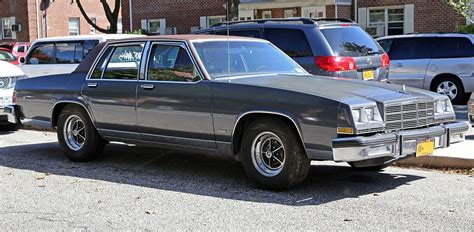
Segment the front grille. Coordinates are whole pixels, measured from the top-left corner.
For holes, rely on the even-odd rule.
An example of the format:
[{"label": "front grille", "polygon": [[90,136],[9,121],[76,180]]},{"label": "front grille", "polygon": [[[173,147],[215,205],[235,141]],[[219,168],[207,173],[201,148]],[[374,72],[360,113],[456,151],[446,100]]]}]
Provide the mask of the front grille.
[{"label": "front grille", "polygon": [[9,87],[10,79],[9,77],[0,77],[0,89],[5,89]]},{"label": "front grille", "polygon": [[384,110],[384,117],[386,125],[385,128],[388,131],[401,130],[422,127],[430,125],[435,123],[434,116],[434,102],[407,102],[403,103],[400,103],[385,105]]}]

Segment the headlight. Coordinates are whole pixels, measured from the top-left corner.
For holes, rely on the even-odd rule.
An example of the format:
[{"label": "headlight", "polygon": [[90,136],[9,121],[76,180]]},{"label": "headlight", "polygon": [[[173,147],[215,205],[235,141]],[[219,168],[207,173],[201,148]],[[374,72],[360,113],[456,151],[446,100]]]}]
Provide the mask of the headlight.
[{"label": "headlight", "polygon": [[453,107],[449,99],[441,99],[443,100],[439,100],[435,101],[435,116],[441,116],[447,114],[453,114],[454,112]]},{"label": "headlight", "polygon": [[25,75],[21,76],[13,77],[10,77],[10,81],[8,87],[9,88],[14,88],[17,81],[18,80],[27,78],[27,76]]},{"label": "headlight", "polygon": [[372,123],[377,122],[383,122],[382,118],[378,109],[376,106],[365,106],[367,107],[355,108],[357,109],[352,109],[352,113],[353,119],[356,125],[360,125]]}]

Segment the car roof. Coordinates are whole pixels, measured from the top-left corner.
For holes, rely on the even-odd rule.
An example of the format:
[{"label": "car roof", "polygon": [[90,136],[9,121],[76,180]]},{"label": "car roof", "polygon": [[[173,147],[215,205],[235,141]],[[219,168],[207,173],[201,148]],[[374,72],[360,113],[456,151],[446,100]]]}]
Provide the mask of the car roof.
[{"label": "car roof", "polygon": [[138,41],[161,40],[171,40],[191,42],[204,41],[228,41],[226,40],[235,41],[253,41],[268,42],[265,40],[256,38],[244,37],[233,36],[211,35],[196,35],[192,34],[186,35],[182,34],[184,35],[163,35],[151,36],[147,36],[136,38],[131,38],[116,40],[112,42],[123,42]]},{"label": "car roof", "polygon": [[98,34],[96,35],[86,35],[70,36],[54,37],[42,38],[35,40],[35,43],[42,42],[48,42],[67,41],[88,40],[98,40],[102,42],[103,41],[120,39],[136,37],[142,37],[142,35],[121,34]]},{"label": "car roof", "polygon": [[417,38],[436,37],[461,37],[468,38],[472,41],[474,42],[474,36],[470,34],[458,33],[421,33],[419,34],[414,34],[396,35],[388,36],[377,38],[376,40],[392,39],[401,38]]}]

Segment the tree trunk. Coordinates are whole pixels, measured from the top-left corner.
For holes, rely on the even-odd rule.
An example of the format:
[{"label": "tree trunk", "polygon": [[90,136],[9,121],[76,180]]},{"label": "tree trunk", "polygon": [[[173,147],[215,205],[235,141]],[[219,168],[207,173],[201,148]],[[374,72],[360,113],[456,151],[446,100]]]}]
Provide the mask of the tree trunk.
[{"label": "tree trunk", "polygon": [[98,25],[91,20],[84,9],[80,0],[76,0],[76,2],[82,15],[88,23],[90,25],[98,31],[104,33],[109,34],[113,34],[117,33],[118,29],[118,17],[120,10],[120,0],[115,0],[115,4],[114,9],[112,12],[106,0],[100,0],[101,3],[105,13],[106,17],[109,22],[110,26],[109,29],[99,27]]}]

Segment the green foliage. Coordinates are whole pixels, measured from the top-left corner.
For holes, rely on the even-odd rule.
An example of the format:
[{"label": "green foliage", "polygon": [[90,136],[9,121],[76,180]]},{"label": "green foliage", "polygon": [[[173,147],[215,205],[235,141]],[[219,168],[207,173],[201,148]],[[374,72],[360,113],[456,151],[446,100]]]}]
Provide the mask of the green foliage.
[{"label": "green foliage", "polygon": [[464,33],[474,34],[474,24],[469,24],[471,25],[461,25],[459,28],[459,32]]},{"label": "green foliage", "polygon": [[126,31],[125,34],[141,35],[148,35],[148,32],[146,30],[142,29],[138,29],[138,30],[133,31],[129,32],[131,31]]},{"label": "green foliage", "polygon": [[472,16],[472,1],[470,0],[445,0],[450,6],[454,7],[455,10],[462,15],[469,21],[472,23],[474,23],[471,18]]}]

